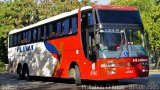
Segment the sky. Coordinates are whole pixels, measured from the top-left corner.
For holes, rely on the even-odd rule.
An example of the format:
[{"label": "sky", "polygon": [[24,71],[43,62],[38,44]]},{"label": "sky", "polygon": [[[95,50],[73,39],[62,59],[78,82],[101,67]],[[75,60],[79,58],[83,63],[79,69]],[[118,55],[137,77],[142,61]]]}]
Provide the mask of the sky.
[{"label": "sky", "polygon": [[[106,5],[107,3],[108,5],[111,0],[90,0],[94,2],[95,1],[99,2],[96,4],[104,5],[105,4]],[[0,0],[0,1],[4,1],[5,0]]]},{"label": "sky", "polygon": [[105,5],[110,3],[111,0],[90,0],[94,2],[95,1],[97,1],[97,4],[101,5]]}]

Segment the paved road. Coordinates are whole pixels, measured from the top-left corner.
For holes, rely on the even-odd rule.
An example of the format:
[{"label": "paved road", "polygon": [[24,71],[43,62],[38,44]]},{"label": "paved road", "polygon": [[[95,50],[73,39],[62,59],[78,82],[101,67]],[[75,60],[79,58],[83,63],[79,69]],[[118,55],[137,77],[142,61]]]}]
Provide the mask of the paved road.
[{"label": "paved road", "polygon": [[102,90],[102,89],[113,90],[119,89],[132,90],[145,90],[143,89],[152,90],[160,90],[160,72],[151,72],[149,76],[150,77],[145,78],[129,79],[125,80],[121,80],[116,84],[110,84],[110,82],[101,82],[87,81],[83,81],[83,84],[79,86],[76,86],[72,80],[53,79],[49,78],[35,78],[34,76],[34,81],[32,78],[32,81],[19,80],[13,75],[8,74],[2,75],[1,73],[0,78],[0,90],[89,90],[87,89],[93,90],[97,89]]}]

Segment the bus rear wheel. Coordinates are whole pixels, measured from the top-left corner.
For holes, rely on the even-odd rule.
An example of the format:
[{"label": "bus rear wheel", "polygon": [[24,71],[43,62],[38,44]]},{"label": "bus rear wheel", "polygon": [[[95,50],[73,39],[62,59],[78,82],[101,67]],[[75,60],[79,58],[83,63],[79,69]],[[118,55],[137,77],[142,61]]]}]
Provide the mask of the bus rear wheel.
[{"label": "bus rear wheel", "polygon": [[111,80],[112,85],[113,84],[117,84],[118,82],[118,80]]},{"label": "bus rear wheel", "polygon": [[23,71],[22,66],[19,66],[17,69],[18,73],[17,71],[18,77],[20,80],[24,80],[24,75]]},{"label": "bus rear wheel", "polygon": [[78,66],[76,64],[74,68],[70,68],[69,72],[69,76],[70,78],[74,78],[75,82],[76,85],[80,85],[81,83],[80,71]]},{"label": "bus rear wheel", "polygon": [[24,76],[25,80],[29,81],[30,80],[29,71],[28,67],[24,67]]}]

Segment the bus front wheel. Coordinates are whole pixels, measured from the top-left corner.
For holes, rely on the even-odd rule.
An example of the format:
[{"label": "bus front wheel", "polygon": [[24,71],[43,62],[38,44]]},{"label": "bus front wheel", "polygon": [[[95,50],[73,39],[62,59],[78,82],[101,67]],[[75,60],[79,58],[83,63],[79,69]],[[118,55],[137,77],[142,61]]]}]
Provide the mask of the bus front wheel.
[{"label": "bus front wheel", "polygon": [[80,85],[81,83],[80,70],[78,66],[76,64],[75,66],[75,83],[76,85]]},{"label": "bus front wheel", "polygon": [[75,80],[75,84],[78,85],[80,85],[81,84],[80,71],[78,66],[76,65],[74,66],[71,68],[70,67],[69,74],[69,78],[71,78]]},{"label": "bus front wheel", "polygon": [[111,80],[112,85],[113,84],[117,84],[118,82],[118,80]]}]

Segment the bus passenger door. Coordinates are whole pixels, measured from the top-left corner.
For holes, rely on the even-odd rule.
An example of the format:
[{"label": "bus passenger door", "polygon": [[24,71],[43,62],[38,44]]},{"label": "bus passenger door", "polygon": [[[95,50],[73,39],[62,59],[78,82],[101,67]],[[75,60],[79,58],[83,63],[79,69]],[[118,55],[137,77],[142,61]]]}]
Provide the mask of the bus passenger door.
[{"label": "bus passenger door", "polygon": [[82,35],[83,50],[86,57],[87,58],[92,61],[95,61],[96,59],[96,49],[95,44],[96,46],[95,42],[94,33],[94,23],[92,10],[88,10],[90,11],[84,11],[82,12],[81,23],[81,30],[82,28],[81,35],[82,33],[81,37]]}]

